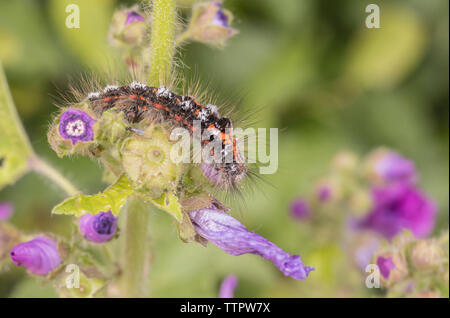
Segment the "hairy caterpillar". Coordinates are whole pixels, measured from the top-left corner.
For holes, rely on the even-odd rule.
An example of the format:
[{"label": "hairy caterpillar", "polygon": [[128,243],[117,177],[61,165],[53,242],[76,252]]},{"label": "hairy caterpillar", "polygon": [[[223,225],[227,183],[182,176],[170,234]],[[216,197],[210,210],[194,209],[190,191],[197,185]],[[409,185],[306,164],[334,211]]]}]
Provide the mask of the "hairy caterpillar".
[{"label": "hairy caterpillar", "polygon": [[[232,155],[232,162],[217,162],[205,164],[201,166],[205,176],[217,185],[226,188],[236,188],[240,181],[250,173],[244,162],[235,138],[230,130],[233,126],[231,120],[226,117],[221,117],[216,106],[209,104],[205,106],[201,105],[195,98],[176,94],[165,87],[151,87],[135,81],[129,85],[119,86],[108,85],[102,91],[89,93],[87,97],[96,112],[100,115],[105,111],[114,107],[119,111],[123,111],[128,122],[137,123],[146,118],[158,118],[162,121],[170,122],[175,126],[183,127],[194,133],[196,129],[193,123],[195,119],[200,122],[202,131],[206,129],[210,134],[216,136],[222,143],[221,157],[225,159],[228,155]],[[202,139],[201,144],[206,145],[211,141]]]}]

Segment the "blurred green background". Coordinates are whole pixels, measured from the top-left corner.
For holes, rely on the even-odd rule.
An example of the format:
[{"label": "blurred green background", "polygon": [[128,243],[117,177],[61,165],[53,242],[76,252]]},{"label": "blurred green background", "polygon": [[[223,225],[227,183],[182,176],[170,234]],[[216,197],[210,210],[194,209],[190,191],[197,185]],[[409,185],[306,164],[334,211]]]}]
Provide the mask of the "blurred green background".
[{"label": "blurred green background", "polygon": [[[176,55],[186,66],[183,70],[186,78],[195,77],[209,83],[222,100],[243,98],[238,109],[258,111],[254,115],[258,127],[279,127],[279,171],[266,177],[275,187],[262,185],[245,199],[245,205],[232,203],[234,213],[249,229],[257,232],[293,254],[300,254],[305,264],[315,266],[317,270],[305,281],[297,281],[283,276],[271,263],[253,255],[232,257],[210,244],[206,249],[197,244],[184,244],[179,240],[171,218],[162,212],[151,215],[153,260],[151,275],[151,297],[216,297],[221,280],[232,272],[240,278],[236,297],[363,297],[375,294],[364,287],[364,276],[348,272],[349,263],[338,242],[321,242],[310,226],[293,222],[289,216],[289,204],[294,196],[307,193],[316,179],[327,171],[330,158],[339,150],[348,149],[363,154],[378,146],[387,146],[414,160],[421,175],[421,185],[440,205],[436,232],[448,227],[449,205],[449,93],[449,3],[445,0],[366,1],[282,0],[227,0],[224,5],[235,14],[234,27],[240,31],[222,51],[194,43],[183,46]],[[67,90],[70,79],[99,70],[113,71],[119,62],[116,52],[107,46],[106,36],[113,9],[136,2],[105,0],[16,0],[0,2],[0,54],[18,111],[37,153],[61,171],[86,193],[94,193],[103,189],[100,165],[85,158],[57,158],[47,143],[46,132],[59,95]],[[28,232],[50,231],[67,236],[71,217],[50,215],[51,208],[65,198],[63,193],[43,178],[29,173],[15,184],[0,191],[0,201],[12,201],[16,209],[11,223]],[[51,288],[26,275],[24,268],[13,268],[10,272],[0,274],[0,297],[56,296]],[[79,4],[81,12],[81,29],[67,29],[64,25],[67,3]],[[367,29],[365,6],[370,3],[379,4],[381,11],[381,29]],[[180,5],[187,6],[193,1],[179,0]],[[186,17],[189,11],[185,9],[180,12]]]}]

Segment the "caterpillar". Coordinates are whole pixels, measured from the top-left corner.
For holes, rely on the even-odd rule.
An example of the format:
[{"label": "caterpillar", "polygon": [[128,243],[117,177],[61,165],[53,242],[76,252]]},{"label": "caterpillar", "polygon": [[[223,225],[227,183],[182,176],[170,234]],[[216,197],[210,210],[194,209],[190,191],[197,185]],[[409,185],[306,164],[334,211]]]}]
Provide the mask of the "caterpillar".
[{"label": "caterpillar", "polygon": [[[248,175],[249,171],[238,148],[236,139],[232,133],[233,123],[229,118],[220,116],[217,106],[209,104],[205,106],[200,104],[195,98],[176,94],[164,86],[158,87],[152,87],[135,81],[130,84],[122,86],[108,85],[102,91],[89,93],[87,97],[96,113],[100,115],[105,111],[112,108],[123,111],[126,120],[130,123],[137,123],[146,118],[158,118],[162,121],[169,122],[174,126],[181,126],[194,133],[198,127],[193,124],[195,120],[200,122],[202,132],[205,128],[212,136],[216,136],[222,143],[221,154],[210,153],[213,155],[220,155],[222,159],[232,155],[232,160],[201,164],[201,168],[206,177],[219,186],[226,188],[236,188],[240,181]],[[200,139],[203,146],[208,144],[211,140]]]}]

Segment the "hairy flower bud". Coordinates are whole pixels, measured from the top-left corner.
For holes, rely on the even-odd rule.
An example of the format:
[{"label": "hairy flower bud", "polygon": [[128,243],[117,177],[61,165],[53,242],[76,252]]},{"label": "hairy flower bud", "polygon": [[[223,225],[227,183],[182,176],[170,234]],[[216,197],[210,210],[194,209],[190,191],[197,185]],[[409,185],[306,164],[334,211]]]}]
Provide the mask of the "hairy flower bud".
[{"label": "hairy flower bud", "polygon": [[440,246],[436,242],[429,240],[422,240],[415,243],[411,250],[411,254],[410,255],[411,261],[415,268],[422,270],[437,268],[439,268],[442,260],[443,260],[444,252]]},{"label": "hairy flower bud", "polygon": [[58,249],[57,242],[45,236],[40,236],[27,242],[21,243],[12,248],[10,255],[12,262],[17,266],[25,266],[28,270],[30,272],[37,275],[46,275],[57,268],[61,263],[61,258]]},{"label": "hairy flower bud", "polygon": [[395,252],[385,252],[387,253],[382,253],[375,256],[376,262],[375,262],[378,267],[380,271],[382,284],[386,287],[388,287],[404,279],[408,274],[408,270],[406,261],[403,256],[399,253]]},{"label": "hairy flower bud", "polygon": [[112,23],[109,30],[109,41],[112,46],[119,48],[126,48],[130,49],[142,45],[145,39],[146,33],[148,28],[143,13],[138,10],[137,5],[130,8],[116,11],[112,18]]},{"label": "hairy flower bud", "polygon": [[358,157],[353,153],[349,151],[342,151],[337,154],[333,159],[332,164],[332,168],[338,172],[341,173],[351,173],[355,171],[358,167],[359,161]]},{"label": "hairy flower bud", "polygon": [[117,218],[113,215],[111,211],[106,212],[101,212],[94,215],[90,214],[86,214],[81,217],[79,221],[79,227],[81,232],[86,239],[90,241],[98,243],[102,243],[108,241],[115,235],[117,227]]},{"label": "hairy flower bud", "polygon": [[169,140],[169,134],[161,128],[150,126],[142,135],[138,135],[125,139],[120,151],[122,159],[123,168],[133,184],[133,188],[153,198],[157,198],[166,190],[173,190],[176,186],[181,174],[181,165],[173,162],[170,156],[171,148],[175,142]]},{"label": "hairy flower bud", "polygon": [[213,45],[219,47],[223,47],[227,39],[238,33],[238,31],[230,27],[233,17],[231,12],[222,8],[222,4],[221,1],[214,1],[210,2],[206,2],[195,4],[193,8],[193,12],[186,34],[191,38],[197,41]]}]

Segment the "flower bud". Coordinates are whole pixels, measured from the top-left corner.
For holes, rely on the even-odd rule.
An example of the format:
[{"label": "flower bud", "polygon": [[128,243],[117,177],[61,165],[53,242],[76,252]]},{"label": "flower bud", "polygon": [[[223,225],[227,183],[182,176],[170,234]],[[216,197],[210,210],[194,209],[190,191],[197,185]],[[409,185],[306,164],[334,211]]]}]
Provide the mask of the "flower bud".
[{"label": "flower bud", "polygon": [[12,262],[17,266],[25,266],[28,270],[30,272],[37,275],[46,275],[57,268],[61,263],[61,258],[58,249],[57,242],[45,236],[40,236],[28,242],[21,243],[12,248],[10,255]]},{"label": "flower bud", "polygon": [[402,256],[398,253],[384,253],[376,257],[376,263],[380,271],[382,283],[387,287],[388,287],[402,280],[408,275],[408,271],[406,262]]},{"label": "flower bud", "polygon": [[414,182],[417,177],[415,167],[413,162],[388,149],[380,148],[369,154],[367,161],[367,169],[369,176],[373,182],[378,183],[405,182]]},{"label": "flower bud", "polygon": [[353,190],[350,199],[349,203],[352,214],[353,213],[356,215],[364,215],[371,210],[372,206],[372,199],[370,191],[363,189],[358,188],[358,189]]},{"label": "flower bud", "polygon": [[357,156],[353,153],[349,151],[342,151],[335,156],[332,162],[332,168],[338,172],[341,173],[350,173],[354,172],[358,168],[359,160]]},{"label": "flower bud", "polygon": [[133,184],[133,188],[153,198],[157,198],[166,190],[173,190],[178,183],[181,173],[181,165],[173,162],[170,157],[171,147],[175,142],[169,140],[169,134],[161,128],[156,128],[151,126],[141,135],[136,135],[125,139],[120,151],[122,159],[122,164],[125,171]]},{"label": "flower bud", "polygon": [[79,223],[79,227],[82,234],[87,240],[98,243],[102,243],[108,241],[115,235],[117,227],[117,218],[113,215],[111,211],[106,212],[101,212],[94,215],[90,214],[86,214],[81,217]]},{"label": "flower bud", "polygon": [[298,220],[305,220],[310,218],[311,216],[311,212],[308,203],[305,199],[301,198],[296,198],[291,204],[290,210],[292,218]]},{"label": "flower bud", "polygon": [[410,257],[411,257],[411,261],[415,268],[422,270],[437,268],[439,267],[443,258],[444,252],[434,241],[428,240],[422,240],[424,241],[419,241],[412,246]]},{"label": "flower bud", "polygon": [[0,220],[7,221],[12,215],[14,211],[13,208],[12,204],[8,202],[2,202],[4,203],[0,203]]},{"label": "flower bud", "polygon": [[186,34],[191,38],[197,41],[213,45],[219,47],[223,47],[227,39],[238,33],[238,31],[230,27],[233,17],[231,12],[222,8],[222,4],[221,1],[215,1],[211,2],[207,2],[195,4],[193,8],[193,12]]},{"label": "flower bud", "polygon": [[116,11],[112,18],[112,23],[109,30],[109,42],[113,47],[122,48],[127,48],[131,49],[142,45],[145,39],[146,33],[148,28],[143,13],[138,10],[137,6],[134,7]]}]

